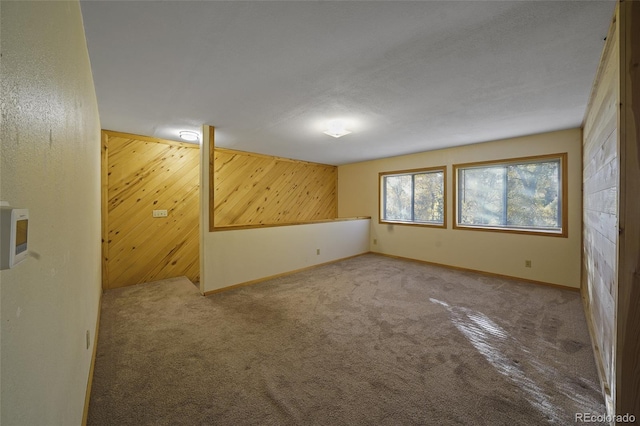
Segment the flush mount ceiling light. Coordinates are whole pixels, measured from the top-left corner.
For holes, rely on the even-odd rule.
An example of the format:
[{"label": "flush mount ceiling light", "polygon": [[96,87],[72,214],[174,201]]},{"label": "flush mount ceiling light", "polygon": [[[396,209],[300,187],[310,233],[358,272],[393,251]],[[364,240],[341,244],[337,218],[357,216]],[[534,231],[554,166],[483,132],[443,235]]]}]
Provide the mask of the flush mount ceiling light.
[{"label": "flush mount ceiling light", "polygon": [[327,123],[327,129],[323,133],[336,138],[353,133],[345,128],[345,123],[341,120],[332,120]]},{"label": "flush mount ceiling light", "polygon": [[180,131],[179,133],[179,137],[184,140],[190,142],[194,142],[199,140],[199,134],[195,132],[191,131]]}]

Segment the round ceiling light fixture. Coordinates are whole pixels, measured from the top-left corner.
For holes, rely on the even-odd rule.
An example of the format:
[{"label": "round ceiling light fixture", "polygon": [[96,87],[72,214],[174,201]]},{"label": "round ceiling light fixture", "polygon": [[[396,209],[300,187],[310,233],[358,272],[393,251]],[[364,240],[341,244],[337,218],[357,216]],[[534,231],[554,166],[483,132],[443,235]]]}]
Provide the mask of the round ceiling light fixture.
[{"label": "round ceiling light fixture", "polygon": [[199,140],[199,134],[195,132],[191,131],[180,131],[179,133],[179,137],[184,140],[190,142],[200,141]]}]

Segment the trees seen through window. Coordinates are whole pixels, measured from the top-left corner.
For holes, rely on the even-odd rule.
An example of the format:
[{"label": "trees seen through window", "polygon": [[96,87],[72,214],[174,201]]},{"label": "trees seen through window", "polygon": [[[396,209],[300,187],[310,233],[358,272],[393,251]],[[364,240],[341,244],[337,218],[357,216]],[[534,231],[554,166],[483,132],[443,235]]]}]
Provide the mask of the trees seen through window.
[{"label": "trees seen through window", "polygon": [[381,192],[381,222],[392,222],[439,226],[444,226],[445,216],[445,168],[425,169],[414,171],[380,173]]},{"label": "trees seen through window", "polygon": [[460,165],[454,166],[454,172],[456,179],[456,218],[455,227],[467,227],[494,228],[552,233],[563,233],[563,191],[563,171],[565,167],[566,153],[554,156],[510,161],[502,163],[488,163]]}]

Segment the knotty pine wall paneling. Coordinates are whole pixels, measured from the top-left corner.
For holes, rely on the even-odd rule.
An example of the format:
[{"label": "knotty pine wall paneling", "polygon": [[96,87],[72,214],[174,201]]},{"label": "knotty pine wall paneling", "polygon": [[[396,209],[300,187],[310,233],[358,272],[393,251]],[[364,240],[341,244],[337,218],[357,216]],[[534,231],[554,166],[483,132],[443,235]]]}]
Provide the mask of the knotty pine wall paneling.
[{"label": "knotty pine wall paneling", "polygon": [[640,2],[619,0],[606,41],[587,111],[583,128],[583,262],[582,287],[586,311],[596,349],[596,360],[601,366],[601,376],[609,414],[634,414],[637,424],[640,419],[640,202],[638,195],[640,178],[640,143],[638,139],[640,124],[640,50]]},{"label": "knotty pine wall paneling", "polygon": [[[199,281],[199,146],[195,145],[103,130],[103,193],[103,260],[103,288],[108,289],[181,276],[185,276],[195,282]],[[168,217],[156,218],[152,217],[153,210],[167,210]]]},{"label": "knotty pine wall paneling", "polygon": [[611,393],[614,382],[615,308],[617,277],[618,211],[617,207],[619,174],[618,157],[618,126],[617,122],[619,78],[618,74],[619,58],[619,49],[617,20],[615,16],[607,37],[583,126],[583,263],[582,284],[588,315],[593,325],[594,341],[600,359],[595,360],[600,364],[604,391],[610,405],[613,397]]},{"label": "knotty pine wall paneling", "polygon": [[337,218],[337,167],[333,166],[214,147],[212,151],[212,167],[213,171],[212,192],[213,219],[210,225],[212,229],[233,226],[281,225],[310,222]]}]

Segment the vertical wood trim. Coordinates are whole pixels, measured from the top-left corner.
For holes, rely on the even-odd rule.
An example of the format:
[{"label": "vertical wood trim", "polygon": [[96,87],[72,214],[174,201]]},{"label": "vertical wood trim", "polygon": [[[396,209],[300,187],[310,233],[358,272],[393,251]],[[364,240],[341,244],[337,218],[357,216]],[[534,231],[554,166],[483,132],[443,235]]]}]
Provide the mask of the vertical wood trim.
[{"label": "vertical wood trim", "polygon": [[208,127],[209,141],[209,157],[208,162],[209,166],[208,170],[209,188],[209,231],[213,231],[215,226],[214,216],[215,202],[214,196],[215,188],[214,170],[215,170],[214,160],[215,156],[215,129],[212,125]]},{"label": "vertical wood trim", "polygon": [[339,175],[337,167],[335,169],[334,193],[335,191],[334,204],[334,210],[333,217],[338,219],[339,215],[339,199],[338,195],[339,181]]},{"label": "vertical wood trim", "polygon": [[451,202],[452,204],[451,216],[452,224],[451,229],[455,229],[457,225],[458,211],[458,190],[459,192],[458,185],[459,185],[458,178],[458,171],[454,165],[451,165],[451,169],[452,191],[451,190],[452,198]]},{"label": "vertical wood trim", "polygon": [[621,1],[619,5],[620,45],[620,97],[619,128],[620,163],[619,221],[620,233],[618,249],[618,279],[615,404],[616,414],[634,414],[639,422],[640,414],[640,214],[640,198],[638,194],[640,187],[640,40],[640,1]]},{"label": "vertical wood trim", "polygon": [[447,194],[448,194],[447,188],[448,182],[447,169],[448,171],[448,165],[444,165],[443,168],[443,227],[447,230],[448,212],[448,198]]},{"label": "vertical wood trim", "polygon": [[101,315],[102,299],[102,292],[99,299],[98,309],[95,327],[93,336],[92,349],[92,356],[90,364],[90,368],[88,376],[86,392],[85,393],[85,398],[82,422],[82,426],[86,426],[87,424],[89,409],[93,378],[95,369],[95,364],[97,352],[99,329]]},{"label": "vertical wood trim", "polygon": [[102,145],[101,152],[101,204],[102,228],[101,232],[102,236],[102,250],[101,254],[102,260],[102,289],[105,290],[109,288],[108,259],[108,153],[108,143],[109,137],[107,133],[101,130],[101,141]]},{"label": "vertical wood trim", "polygon": [[[584,187],[583,170],[582,166],[584,159],[584,127],[581,127],[580,164],[581,164],[580,183],[581,192],[580,201],[580,245],[581,249],[580,256],[580,288],[583,302],[587,302],[585,295],[585,266],[584,242]],[[587,306],[585,303],[584,308],[587,313]]]},{"label": "vertical wood trim", "polygon": [[623,15],[624,11],[624,2],[619,0],[616,7],[617,13],[616,27],[617,25],[618,52],[617,74],[618,79],[617,92],[617,126],[616,130],[617,140],[617,158],[618,178],[617,187],[618,191],[617,202],[618,236],[616,248],[616,278],[613,296],[614,297],[613,348],[612,362],[613,366],[613,374],[611,380],[612,415],[618,413],[619,405],[619,388],[621,383],[618,379],[621,371],[618,367],[620,358],[619,346],[622,341],[620,337],[621,332],[619,311],[621,305],[620,301],[621,251],[621,242],[623,238],[624,216],[622,212],[624,203],[624,171],[622,167],[624,143],[624,108],[622,96],[622,89],[624,85],[625,74],[623,69],[624,65],[625,36],[623,32],[625,28]]},{"label": "vertical wood trim", "polygon": [[200,208],[199,223],[200,227],[199,238],[200,243],[199,252],[199,259],[200,279],[199,286],[201,294],[204,294],[206,286],[207,245],[208,235],[210,231],[211,221],[210,222],[211,209],[210,198],[211,190],[212,168],[210,162],[210,145],[212,145],[215,130],[214,126],[202,125],[202,137],[200,153],[200,162],[199,166],[200,174],[199,178],[200,186]]},{"label": "vertical wood trim", "polygon": [[378,213],[377,222],[380,223],[382,217],[383,217],[386,204],[382,204],[386,196],[386,191],[384,194],[383,191],[384,189],[382,185],[382,177],[378,172],[377,180],[378,178],[378,188],[377,195],[378,200],[377,209]]},{"label": "vertical wood trim", "polygon": [[569,174],[568,153],[564,153],[561,155],[562,191],[562,205],[561,210],[562,232],[562,236],[569,237],[569,218],[568,214],[569,208],[569,198],[568,194],[569,188]]}]

